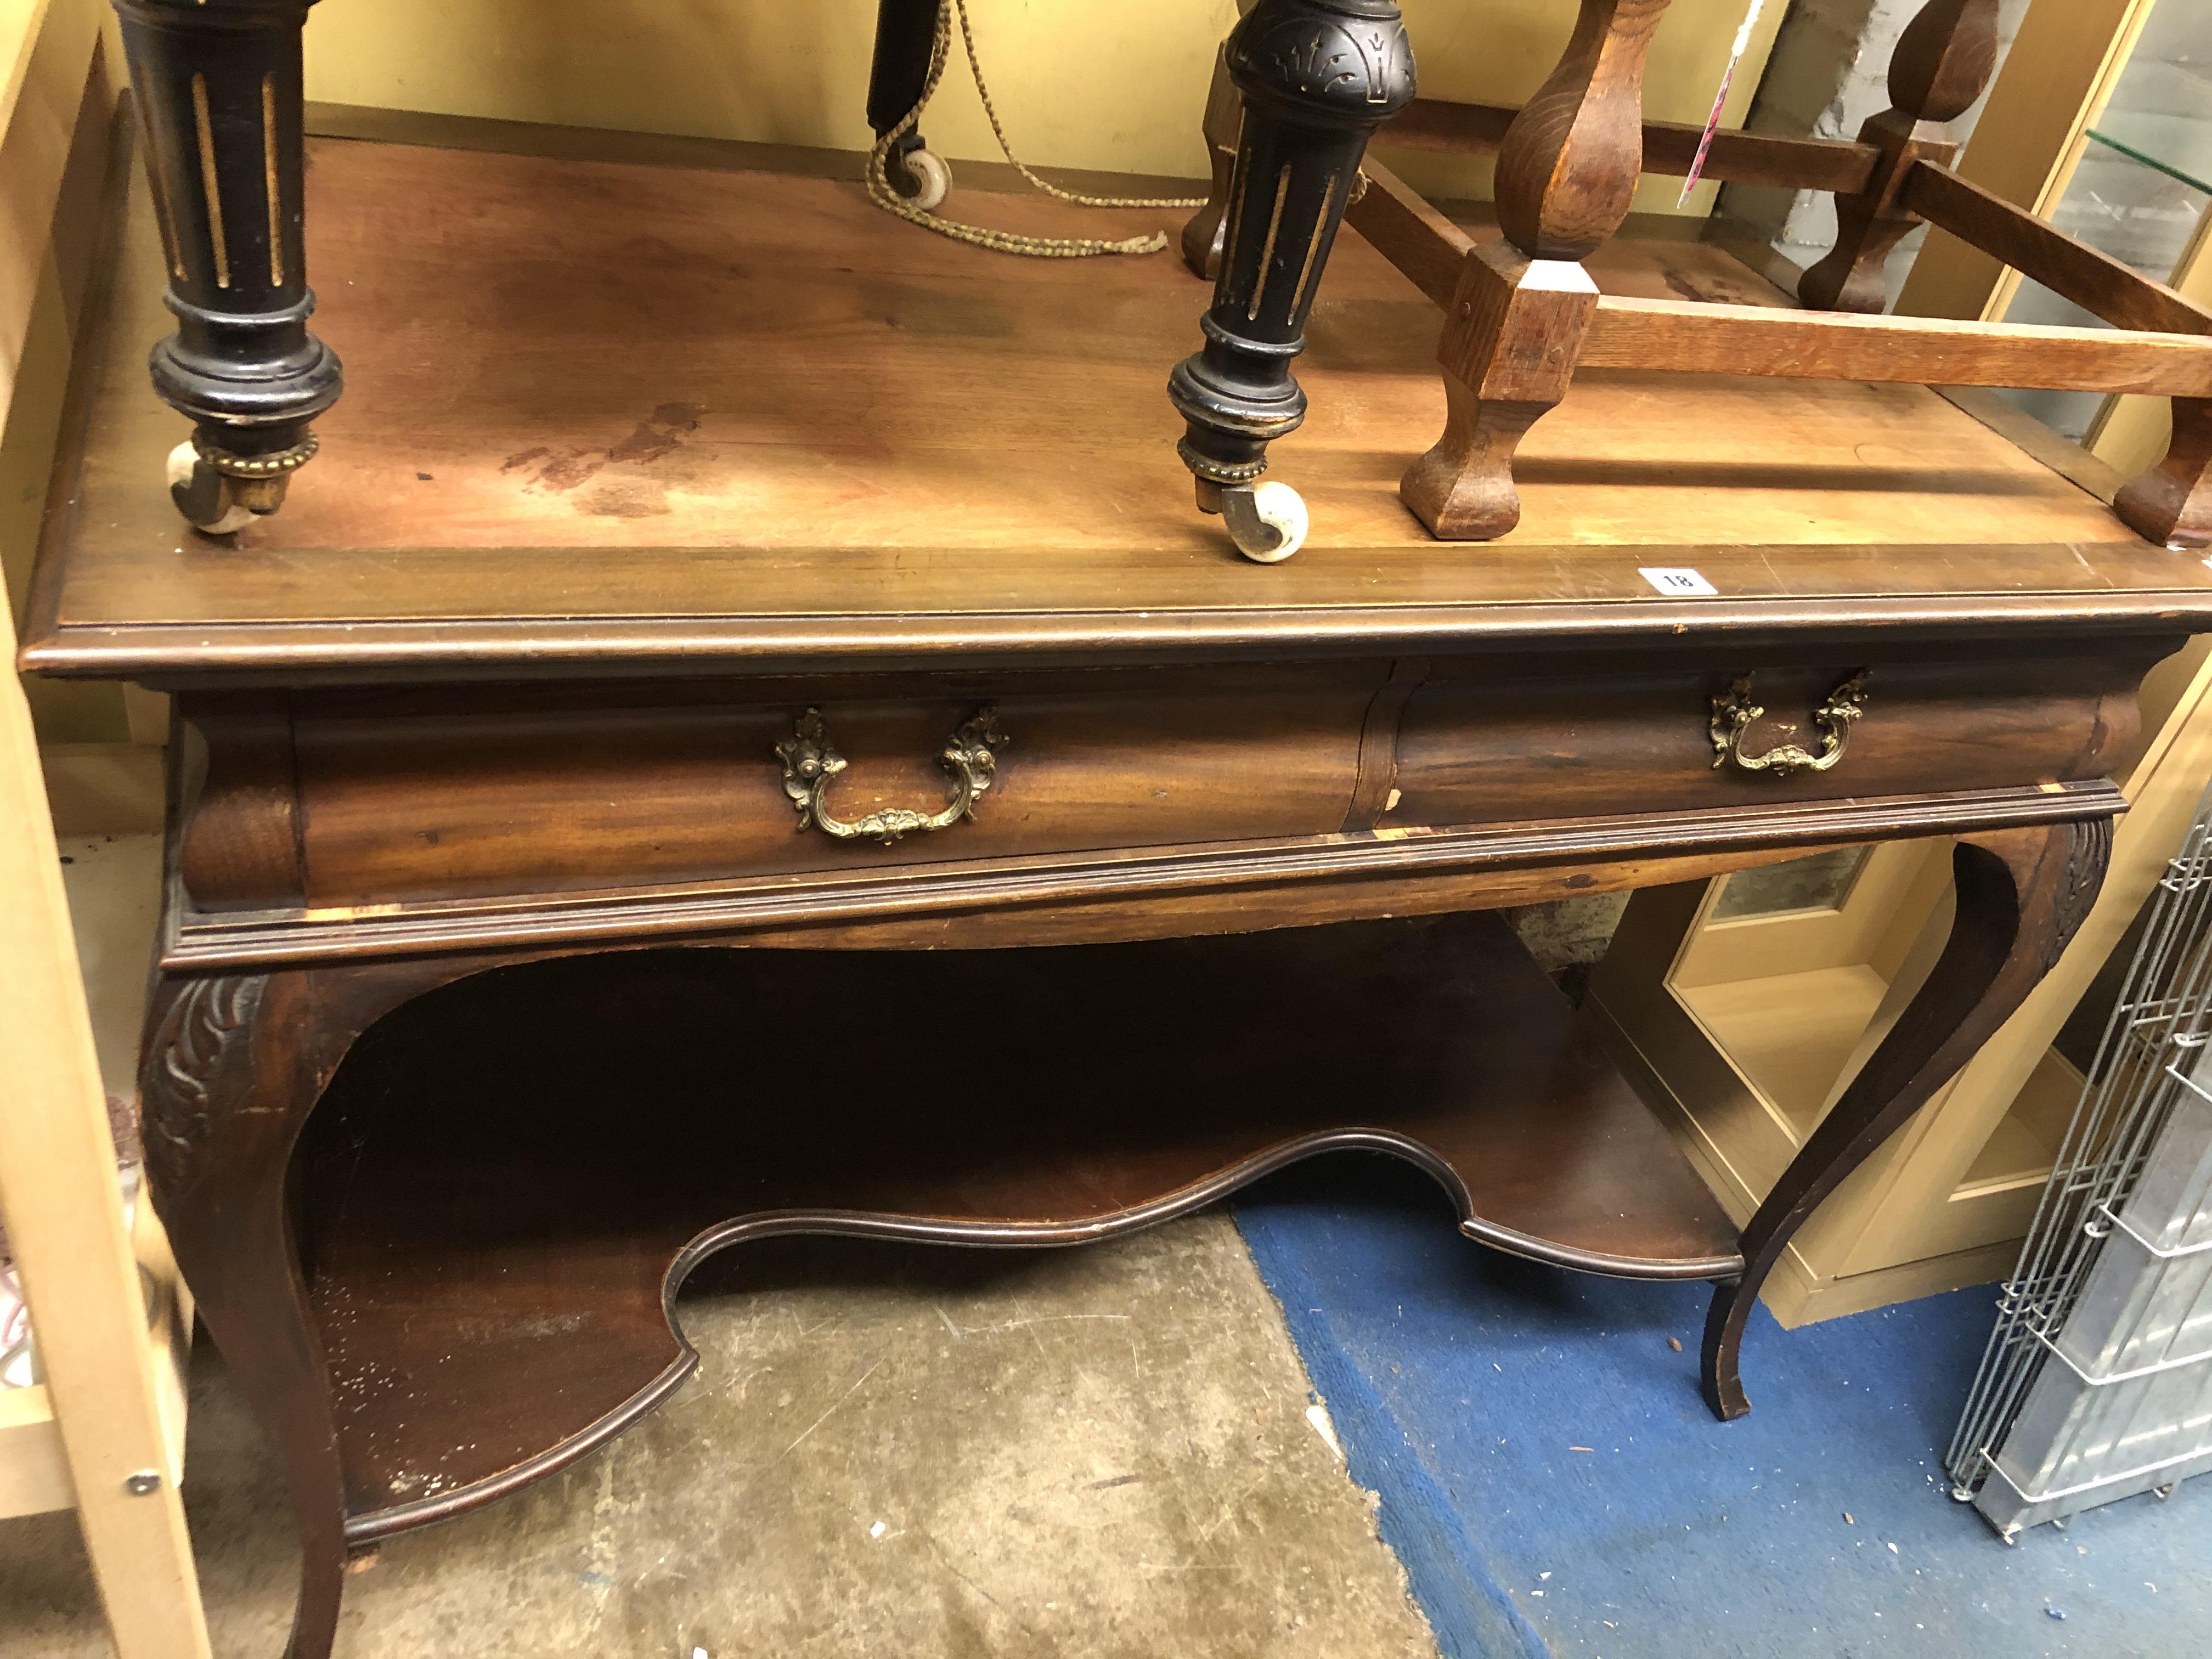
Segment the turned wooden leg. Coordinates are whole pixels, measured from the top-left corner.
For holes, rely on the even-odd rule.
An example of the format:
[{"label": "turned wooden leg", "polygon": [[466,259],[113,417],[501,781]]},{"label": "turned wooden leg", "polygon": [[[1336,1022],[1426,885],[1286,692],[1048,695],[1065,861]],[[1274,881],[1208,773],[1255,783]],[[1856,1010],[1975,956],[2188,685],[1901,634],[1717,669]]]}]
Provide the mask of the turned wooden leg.
[{"label": "turned wooden leg", "polygon": [[2115,511],[2130,527],[2155,544],[2179,548],[2202,548],[2212,543],[2212,484],[2207,482],[2208,469],[2212,467],[2212,399],[2175,398],[2172,404],[2173,428],[2169,453],[2159,465],[2126,484],[2114,500]]},{"label": "turned wooden leg", "polygon": [[315,300],[305,280],[302,226],[303,161],[301,40],[307,0],[116,0],[146,148],[145,158],[168,269],[167,304],[178,319],[177,332],[155,347],[149,364],[156,393],[194,423],[192,438],[172,457],[170,484],[180,512],[207,533],[227,534],[279,507],[292,474],[315,453],[310,420],[336,402],[342,386],[337,358],[306,329]]},{"label": "turned wooden leg", "polygon": [[1959,150],[1942,125],[1962,115],[1985,90],[1996,64],[1998,0],[1929,0],[1899,39],[1887,81],[1893,107],[1863,124],[1858,137],[1882,152],[1867,189],[1857,195],[1838,198],[1838,240],[1834,249],[1806,273],[1800,284],[1799,300],[1811,308],[1876,314],[1887,308],[1886,264],[1901,238],[1922,221],[1899,199],[1905,178],[1917,162],[1948,166]]},{"label": "turned wooden leg", "polygon": [[167,979],[156,990],[140,1079],[149,1191],[203,1317],[283,1464],[301,1551],[300,1595],[288,1655],[290,1659],[325,1659],[334,1638],[344,1561],[343,1485],[325,1371],[298,1257],[287,1193],[292,1148],[319,1089],[304,1037],[313,1023],[308,974]]},{"label": "turned wooden leg", "polygon": [[1266,530],[1248,508],[1267,464],[1267,445],[1301,424],[1307,403],[1290,369],[1370,133],[1413,98],[1414,67],[1395,0],[1261,0],[1230,35],[1223,58],[1243,107],[1215,296],[1201,324],[1206,345],[1171,372],[1169,395],[1188,424],[1178,453],[1196,479],[1200,508],[1225,513],[1241,551],[1268,561],[1294,551],[1297,538]]},{"label": "turned wooden leg", "polygon": [[1596,309],[1598,291],[1579,263],[1529,259],[1507,243],[1494,241],[1478,246],[1463,264],[1456,297],[1438,348],[1449,404],[1443,437],[1405,474],[1401,496],[1431,532],[1441,539],[1488,540],[1513,529],[1522,513],[1512,465],[1525,432],[1565,397],[1579,344]]},{"label": "turned wooden leg", "polygon": [[1243,118],[1243,102],[1229,71],[1225,44],[1218,56],[1203,123],[1212,179],[1207,201],[1183,227],[1179,248],[1186,264],[1196,275],[1211,282],[1218,276],[1226,232],[1227,214],[1240,140]]},{"label": "turned wooden leg", "polygon": [[1616,232],[1630,210],[1642,160],[1641,84],[1648,49],[1668,0],[1583,0],[1576,31],[1554,73],[1514,119],[1501,148],[1496,178],[1502,240],[1480,244],[1468,256],[1438,349],[1449,400],[1444,435],[1403,476],[1401,497],[1435,536],[1446,540],[1488,540],[1513,529],[1522,513],[1512,469],[1518,444],[1534,422],[1565,398],[1598,295],[1580,262]]},{"label": "turned wooden leg", "polygon": [[2096,901],[2112,848],[2112,821],[2102,818],[2040,828],[1986,832],[1961,839],[1954,854],[1957,912],[1947,946],[1926,983],[1793,1160],[1744,1231],[1744,1275],[1717,1290],[1709,1312],[1703,1349],[1703,1392],[1711,1408],[1725,1421],[1750,1409],[1739,1377],[1739,1349],[1745,1325],[1761,1287],[1795,1234],[1825,1198],[1894,1133],[1981,1048],[2053,966]]},{"label": "turned wooden leg", "polygon": [[[879,139],[896,127],[920,104],[927,88],[943,0],[879,0],[867,102],[867,119]],[[950,185],[950,173],[943,161],[928,149],[918,125],[894,140],[884,173],[893,190],[927,210],[940,204]]]}]

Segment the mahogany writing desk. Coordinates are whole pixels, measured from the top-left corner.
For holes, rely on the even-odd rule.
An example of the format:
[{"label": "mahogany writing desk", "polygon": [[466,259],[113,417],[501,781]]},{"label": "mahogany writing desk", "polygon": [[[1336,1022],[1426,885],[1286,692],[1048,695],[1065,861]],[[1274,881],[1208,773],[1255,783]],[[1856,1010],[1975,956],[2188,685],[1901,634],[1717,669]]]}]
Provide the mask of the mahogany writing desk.
[{"label": "mahogany writing desk", "polygon": [[[30,668],[173,690],[179,718],[168,916],[143,1074],[153,1192],[204,1316],[284,1458],[306,1553],[295,1655],[328,1651],[345,1547],[477,1505],[584,1455],[669,1394],[693,1364],[665,1300],[704,1254],[769,1231],[841,1231],[968,1244],[1074,1243],[1182,1212],[1297,1156],[1349,1146],[1402,1155],[1437,1179],[1473,1239],[1575,1269],[1717,1284],[1703,1374],[1715,1410],[1743,1411],[1735,1353],[1757,1289],[1806,1215],[1981,1042],[2050,967],[2096,894],[2143,672],[2212,616],[2212,570],[2139,539],[2106,510],[2094,464],[2033,428],[1917,387],[1591,372],[1522,451],[1522,526],[1490,546],[1436,544],[1398,499],[1397,474],[1441,417],[1431,304],[1355,235],[1345,238],[1311,322],[1313,417],[1292,442],[1321,532],[1290,564],[1249,564],[1187,511],[1159,374],[1187,334],[1195,282],[1173,260],[1009,261],[912,232],[837,179],[747,170],[743,149],[441,124],[418,143],[316,140],[306,173],[325,325],[351,382],[286,510],[221,543],[187,532],[154,486],[177,422],[142,392],[144,351],[166,331],[154,222],[135,198],[58,477],[24,658]],[[1704,875],[1864,840],[1957,836],[1958,918],[1942,963],[1741,1234],[1489,909]],[[1753,270],[1698,240],[1626,237],[1591,261],[1609,292],[1788,303]],[[1018,228],[1061,232],[1081,211],[1015,198],[981,204]]]}]

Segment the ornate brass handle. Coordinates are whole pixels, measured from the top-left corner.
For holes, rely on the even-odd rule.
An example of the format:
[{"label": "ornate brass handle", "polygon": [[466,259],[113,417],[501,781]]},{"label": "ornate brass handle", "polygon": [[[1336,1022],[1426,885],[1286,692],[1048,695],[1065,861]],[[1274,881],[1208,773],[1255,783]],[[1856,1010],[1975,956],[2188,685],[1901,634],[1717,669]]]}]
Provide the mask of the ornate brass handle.
[{"label": "ornate brass handle", "polygon": [[1861,670],[1837,689],[1813,712],[1813,721],[1823,738],[1817,755],[1796,744],[1784,745],[1758,755],[1745,754],[1742,745],[1753,723],[1764,716],[1765,709],[1753,702],[1753,675],[1747,673],[1735,680],[1726,695],[1713,699],[1709,735],[1716,753],[1715,769],[1729,765],[1747,773],[1769,773],[1784,780],[1801,771],[1825,772],[1839,763],[1848,747],[1852,726],[1863,712],[1869,671]]},{"label": "ornate brass handle", "polygon": [[850,822],[838,819],[827,805],[829,782],[849,763],[830,744],[819,708],[809,708],[798,720],[793,735],[775,745],[784,767],[784,786],[798,812],[800,832],[815,825],[838,840],[874,839],[888,846],[910,831],[937,831],[972,816],[975,801],[990,786],[995,775],[995,750],[1010,741],[997,726],[995,708],[986,706],[953,732],[937,759],[954,781],[951,793],[941,811],[929,814],[902,808],[884,809]]}]

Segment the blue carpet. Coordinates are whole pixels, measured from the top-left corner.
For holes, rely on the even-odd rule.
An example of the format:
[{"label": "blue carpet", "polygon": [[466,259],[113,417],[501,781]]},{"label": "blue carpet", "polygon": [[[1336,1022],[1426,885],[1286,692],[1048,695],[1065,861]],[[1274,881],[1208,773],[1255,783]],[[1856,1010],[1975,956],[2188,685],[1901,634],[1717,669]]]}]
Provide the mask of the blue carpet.
[{"label": "blue carpet", "polygon": [[1332,1416],[1355,1480],[1381,1494],[1380,1526],[1450,1659],[1850,1656],[2090,1655],[2163,1659],[2212,1655],[2212,1478],[2183,1486],[2170,1502],[2134,1498],[2003,1544],[1974,1510],[1949,1498],[1940,1462],[1990,1325],[1993,1293],[1978,1289],[1785,1333],[1760,1309],[1747,1338],[1742,1370],[1754,1409],[1736,1424],[1715,1423],[1697,1395],[1696,1360],[1707,1288],[1602,1280],[1516,1261],[1458,1237],[1449,1207],[1427,1178],[1389,1158],[1346,1154],[1295,1169],[1248,1193],[1236,1218]]}]

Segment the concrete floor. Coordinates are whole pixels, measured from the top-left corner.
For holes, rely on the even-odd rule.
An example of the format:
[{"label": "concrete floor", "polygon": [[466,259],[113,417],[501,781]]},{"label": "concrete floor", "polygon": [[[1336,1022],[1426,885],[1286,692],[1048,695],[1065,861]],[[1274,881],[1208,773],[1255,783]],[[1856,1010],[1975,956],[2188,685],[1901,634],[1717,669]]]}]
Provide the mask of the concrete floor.
[{"label": "concrete floor", "polygon": [[[932,1251],[828,1240],[775,1243],[705,1267],[681,1310],[702,1369],[667,1407],[577,1468],[469,1518],[391,1542],[350,1577],[337,1652],[344,1659],[438,1659],[449,1655],[733,1659],[758,1655],[999,1656],[1427,1656],[1437,1651],[1395,1559],[1376,1536],[1372,1496],[1353,1485],[1310,1411],[1307,1379],[1274,1304],[1227,1216],[1211,1212],[1103,1247],[1029,1255]],[[289,1534],[274,1470],[216,1357],[204,1345],[197,1365],[185,1492],[218,1654],[273,1657],[281,1649],[292,1590]],[[0,1523],[0,1659],[76,1659],[108,1651],[73,1520],[59,1515]]]}]

